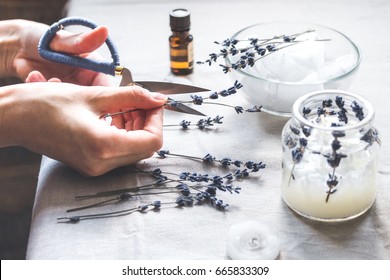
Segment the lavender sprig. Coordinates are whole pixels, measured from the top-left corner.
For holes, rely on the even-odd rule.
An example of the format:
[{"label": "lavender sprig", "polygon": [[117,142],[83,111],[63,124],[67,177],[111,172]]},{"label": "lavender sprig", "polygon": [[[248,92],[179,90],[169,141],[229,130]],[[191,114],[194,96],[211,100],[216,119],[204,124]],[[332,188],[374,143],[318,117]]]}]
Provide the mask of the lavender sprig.
[{"label": "lavender sprig", "polygon": [[76,199],[79,200],[89,199],[93,198],[110,196],[119,195],[129,192],[137,192],[143,190],[143,191],[152,189],[156,189],[158,187],[162,187],[169,183],[176,182],[177,182],[177,180],[171,179],[169,179],[165,176],[162,175],[157,177],[157,178],[154,182],[140,186],[136,187],[131,187],[114,190],[109,191],[99,192],[95,194],[85,195],[76,196]]},{"label": "lavender sprig", "polygon": [[[308,33],[314,32],[315,30],[310,29],[303,32],[289,35],[281,35],[270,38],[263,39],[259,38],[250,38],[246,40],[231,39],[227,39],[222,42],[213,42],[223,47],[219,53],[211,53],[206,61],[198,61],[197,64],[206,64],[211,65],[216,62],[220,58],[225,58],[229,56],[234,57],[238,55],[241,55],[238,60],[230,65],[223,64],[219,64],[225,74],[233,70],[242,69],[248,67],[253,67],[257,61],[266,57],[282,49],[307,41],[308,40],[299,40],[299,37]],[[315,41],[327,41],[330,39],[315,39]],[[245,46],[238,47],[239,43],[240,44]]]},{"label": "lavender sprig", "polygon": [[[165,203],[163,204],[171,204],[176,203],[178,207],[185,206],[191,206],[194,204],[203,204],[206,202],[220,210],[225,210],[229,205],[216,197],[217,190],[231,193],[239,193],[241,189],[240,187],[224,183],[224,179],[230,180],[229,176],[219,177],[221,176],[211,176],[185,172],[180,175],[181,179],[176,181],[179,182],[174,188],[170,188],[166,191],[157,191],[131,194],[126,192],[114,198],[80,207],[66,210],[69,212],[74,212],[96,207],[106,205],[110,202],[125,202],[137,196],[156,195],[170,193],[177,193],[179,195],[175,202]],[[130,214],[134,212],[144,212],[149,209],[149,206],[154,206],[153,210],[160,209],[161,205],[161,201],[155,201],[153,203],[130,208],[123,210],[84,215],[62,217],[58,218],[58,222],[68,222],[75,223],[81,220],[91,219],[120,216]],[[207,186],[191,186],[181,181],[198,182],[206,182]],[[154,170],[150,172],[153,176],[155,172]],[[116,193],[123,190],[117,190],[113,193]],[[206,188],[203,191],[202,188]]]},{"label": "lavender sprig", "polygon": [[[180,104],[189,104],[200,105],[204,104],[217,105],[223,106],[230,107],[235,109],[237,113],[250,112],[261,112],[262,106],[257,105],[252,108],[244,110],[241,106],[235,106],[227,104],[206,101],[209,99],[212,100],[218,99],[220,97],[227,97],[236,93],[240,89],[242,88],[242,84],[237,81],[233,85],[227,89],[219,91],[210,92],[209,96],[205,97],[198,95],[190,95],[191,100],[185,100],[181,101],[169,99],[165,104],[156,108],[167,106],[172,107],[176,107]],[[102,114],[100,117],[104,119],[111,118],[116,116],[130,113],[138,111],[143,111],[144,109],[137,108],[135,109],[130,109],[128,110]]]},{"label": "lavender sprig", "polygon": [[232,160],[228,158],[217,159],[209,154],[202,158],[198,157],[173,154],[166,150],[160,150],[157,154],[164,158],[168,155],[173,156],[178,156],[189,159],[198,160],[208,164],[214,162],[220,163],[223,167],[232,166],[238,167],[235,171],[222,175],[212,175],[193,172],[183,172],[179,174],[164,172],[159,168],[149,170],[144,170],[138,167],[133,167],[132,171],[150,176],[155,180],[151,183],[135,187],[130,187],[108,191],[100,192],[88,195],[77,196],[76,200],[82,200],[96,198],[111,197],[101,201],[78,207],[66,210],[69,213],[119,203],[132,203],[135,197],[144,196],[157,196],[163,194],[173,194],[178,196],[175,200],[162,203],[159,199],[149,204],[144,204],[137,207],[132,207],[122,210],[82,215],[66,216],[56,219],[61,223],[76,223],[82,220],[95,219],[127,215],[137,212],[143,213],[152,210],[160,210],[161,205],[175,204],[178,207],[208,204],[209,205],[223,211],[227,209],[229,204],[218,198],[217,194],[223,192],[231,194],[240,194],[241,187],[233,184],[234,180],[248,177],[251,173],[258,172],[266,166],[263,162]]},{"label": "lavender sprig", "polygon": [[194,196],[190,195],[181,195],[174,200],[175,201],[162,202],[158,200],[148,204],[143,204],[136,207],[133,207],[122,210],[106,212],[91,214],[82,215],[66,216],[57,218],[57,222],[62,223],[77,223],[83,220],[117,217],[131,214],[137,212],[141,213],[145,213],[148,211],[158,211],[162,209],[162,206],[171,205],[176,205],[176,207],[191,207],[196,203],[201,204],[208,203],[212,206],[219,210],[225,210],[230,205],[223,202],[223,200],[217,198],[211,188],[209,188],[204,191],[198,193]]},{"label": "lavender sprig", "polygon": [[[102,192],[91,195],[78,196],[77,199],[87,199],[114,196],[116,197],[92,204],[67,210],[67,212],[71,212],[83,210],[90,208],[106,205],[110,203],[115,203],[128,201],[135,197],[141,196],[156,195],[172,193],[178,194],[182,197],[192,197],[199,196],[199,192],[205,192],[200,189],[205,188],[207,192],[212,187],[224,192],[237,193],[242,189],[229,183],[235,178],[240,178],[249,176],[249,172],[247,169],[241,170],[237,170],[233,173],[230,173],[223,176],[210,176],[209,174],[205,174],[185,172],[178,174],[164,172],[158,168],[148,171],[135,168],[135,172],[141,172],[149,175],[161,182],[160,184],[160,188],[152,188],[152,184],[143,185],[136,188],[125,188]],[[255,164],[248,161],[247,166],[251,168],[251,172],[257,172],[253,166]],[[167,174],[174,175],[179,179],[173,179],[166,176]],[[209,200],[210,203],[220,209],[220,204],[215,205],[212,200]],[[176,183],[176,187],[168,187],[169,183]],[[192,186],[184,182],[189,182],[197,184],[197,185]],[[212,194],[215,198],[216,191]],[[192,193],[196,191],[196,195]],[[265,165],[260,167],[265,168]]]},{"label": "lavender sprig", "polygon": [[211,117],[200,119],[194,124],[190,122],[192,121],[183,120],[178,124],[164,124],[164,127],[172,127],[179,126],[184,130],[188,129],[192,126],[195,126],[202,130],[205,130],[215,125],[213,124],[220,124],[224,123],[222,121],[223,117],[218,115],[212,119]]},{"label": "lavender sprig", "polygon": [[242,88],[242,84],[240,83],[236,80],[233,85],[230,88],[219,91],[214,91],[210,93],[208,97],[203,97],[199,95],[190,95],[191,99],[192,100],[186,101],[175,101],[169,100],[168,102],[170,106],[174,107],[178,104],[185,103],[192,103],[196,105],[201,105],[203,104],[205,100],[209,99],[214,100],[219,98],[220,97],[227,97],[237,93],[238,90]]},{"label": "lavender sprig", "polygon": [[[190,194],[185,190],[170,189],[166,187],[164,191],[145,192],[141,193],[134,193],[124,192],[124,190],[116,190],[116,192],[123,192],[123,193],[116,197],[99,202],[80,207],[69,209],[65,212],[73,212],[83,210],[100,206],[106,205],[110,203],[115,203],[127,201],[132,198],[142,196],[156,195],[172,193],[178,193],[187,196]],[[102,195],[100,194],[96,196],[98,197],[112,196],[112,193],[107,193],[109,194]],[[93,196],[89,196],[90,199]]]},{"label": "lavender sprig", "polygon": [[161,203],[161,201],[154,201],[153,203],[141,205],[137,207],[134,207],[122,210],[101,213],[82,215],[68,216],[56,218],[59,223],[77,223],[83,220],[94,219],[113,217],[127,215],[131,214],[135,212],[144,212],[148,211],[155,210],[155,211],[160,209],[162,205],[175,204],[179,205],[180,206],[178,202],[171,202]]},{"label": "lavender sprig", "polygon": [[331,145],[332,149],[332,153],[329,155],[324,155],[327,159],[328,164],[333,168],[333,170],[332,174],[328,174],[328,176],[327,185],[329,189],[327,192],[326,200],[324,201],[328,202],[330,195],[335,193],[337,190],[336,186],[339,183],[338,178],[335,173],[336,173],[336,169],[339,165],[341,161],[341,159],[347,157],[347,156],[339,152],[340,147],[341,149],[341,144],[339,140],[338,139],[339,137],[343,137],[346,135],[342,133],[333,133],[334,139]]},{"label": "lavender sprig", "polygon": [[200,157],[180,154],[172,153],[168,150],[159,150],[158,152],[157,150],[157,155],[161,158],[165,158],[168,156],[180,157],[188,159],[197,160],[207,163],[217,162],[226,167],[227,166],[233,165],[237,167],[241,167],[242,166],[246,167],[254,172],[256,172],[266,167],[266,165],[262,162],[257,163],[252,161],[248,161],[244,163],[242,161],[238,160],[233,160],[227,157],[226,158],[218,159],[211,155],[212,154],[207,154],[203,157]]},{"label": "lavender sprig", "polygon": [[294,174],[295,166],[300,163],[303,157],[308,142],[306,138],[300,138],[299,141],[300,145],[292,151],[292,159],[294,164],[293,165],[290,176],[288,184],[289,186],[290,184],[291,179],[295,180]]},{"label": "lavender sprig", "polygon": [[221,97],[228,97],[238,92],[236,91],[242,88],[242,84],[237,81],[235,81],[234,85],[226,90],[216,91],[212,92],[209,96],[205,97],[196,94],[190,95],[191,100],[185,101],[170,101],[170,105],[174,107],[178,104],[186,104],[203,105],[203,104],[223,106],[233,108],[239,114],[245,112],[253,113],[254,112],[261,112],[262,106],[256,105],[248,109],[244,109],[243,107],[222,103],[207,100],[215,100]]},{"label": "lavender sprig", "polygon": [[361,140],[367,142],[367,144],[366,149],[371,146],[375,143],[379,143],[377,144],[381,145],[381,140],[380,140],[378,131],[374,128],[372,128],[366,132],[360,139]]}]

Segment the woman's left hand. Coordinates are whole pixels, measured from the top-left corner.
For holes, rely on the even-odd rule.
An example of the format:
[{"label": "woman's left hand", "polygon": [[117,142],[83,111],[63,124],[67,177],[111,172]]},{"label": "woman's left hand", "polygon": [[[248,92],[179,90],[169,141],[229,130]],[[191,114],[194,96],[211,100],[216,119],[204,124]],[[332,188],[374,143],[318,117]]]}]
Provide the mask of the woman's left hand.
[{"label": "woman's left hand", "polygon": [[[66,82],[82,85],[110,85],[110,78],[105,74],[99,73],[92,71],[51,62],[40,57],[38,53],[38,44],[41,37],[49,28],[47,25],[35,22],[23,20],[10,20],[0,23],[10,25],[8,30],[13,31],[15,39],[11,41],[9,54],[7,58],[9,66],[14,75],[28,82],[40,82],[45,80],[49,80],[54,77]],[[104,43],[108,36],[108,29],[102,25],[96,28],[80,34],[74,34],[64,30],[59,31],[51,42],[50,47],[53,51],[63,52],[68,54],[97,59],[101,58],[95,51]],[[35,70],[32,75],[29,74]]]}]

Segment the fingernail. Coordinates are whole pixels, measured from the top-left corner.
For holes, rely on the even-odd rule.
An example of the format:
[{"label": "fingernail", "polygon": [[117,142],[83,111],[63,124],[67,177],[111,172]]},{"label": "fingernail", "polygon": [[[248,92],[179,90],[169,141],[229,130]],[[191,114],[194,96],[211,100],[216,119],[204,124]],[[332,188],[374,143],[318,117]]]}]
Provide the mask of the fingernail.
[{"label": "fingernail", "polygon": [[151,95],[154,99],[159,100],[167,100],[167,96],[158,92],[151,92]]}]

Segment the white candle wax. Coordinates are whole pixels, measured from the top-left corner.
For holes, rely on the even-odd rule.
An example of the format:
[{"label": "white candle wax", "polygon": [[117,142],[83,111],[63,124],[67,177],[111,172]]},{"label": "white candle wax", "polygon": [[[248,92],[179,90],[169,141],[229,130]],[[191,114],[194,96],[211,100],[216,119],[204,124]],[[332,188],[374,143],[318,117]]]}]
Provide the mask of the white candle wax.
[{"label": "white candle wax", "polygon": [[339,180],[337,187],[337,191],[329,196],[328,201],[326,201],[329,189],[327,184],[328,174],[332,174],[333,170],[327,163],[322,155],[314,154],[306,149],[303,160],[298,164],[294,165],[293,162],[287,160],[283,161],[283,174],[282,195],[287,204],[294,210],[305,216],[315,217],[316,219],[331,220],[340,220],[362,214],[371,206],[375,199],[378,163],[377,157],[372,157],[369,152],[365,150],[361,150],[349,155],[341,161],[339,166],[336,170]]}]

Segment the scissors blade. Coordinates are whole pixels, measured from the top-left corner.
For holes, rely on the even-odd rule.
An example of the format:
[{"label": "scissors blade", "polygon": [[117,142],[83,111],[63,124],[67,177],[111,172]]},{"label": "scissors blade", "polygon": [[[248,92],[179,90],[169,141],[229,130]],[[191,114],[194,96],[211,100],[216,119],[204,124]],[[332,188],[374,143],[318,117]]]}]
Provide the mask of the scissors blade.
[{"label": "scissors blade", "polygon": [[137,85],[142,87],[152,92],[159,92],[167,95],[174,94],[184,94],[189,93],[206,92],[211,91],[208,89],[190,85],[175,83],[170,82],[152,81],[133,81],[131,71],[127,68],[121,66],[119,73],[122,77],[120,84],[120,86]]},{"label": "scissors blade", "polygon": [[[153,92],[159,92],[167,95],[174,94],[184,94],[204,92],[208,92],[211,90],[195,86],[175,83],[168,82],[146,81],[137,81],[135,84],[143,87]],[[181,103],[176,103],[174,99],[168,97],[168,101],[169,101],[165,107],[167,109],[178,112],[183,113],[201,116],[206,116],[206,115],[197,110],[190,107]]]},{"label": "scissors blade", "polygon": [[131,72],[129,69],[123,67],[119,72],[118,75],[121,75],[122,77],[121,81],[119,86],[122,87],[122,86],[126,86],[133,83],[133,80]]},{"label": "scissors blade", "polygon": [[174,99],[170,98],[168,98],[168,102],[165,106],[166,109],[182,113],[191,114],[193,115],[206,116],[206,115],[199,111],[192,108],[181,103],[176,103],[176,101]]},{"label": "scissors blade", "polygon": [[195,86],[183,84],[173,83],[169,82],[149,81],[136,81],[135,84],[143,87],[153,92],[158,92],[169,95],[172,94],[183,94],[188,93],[207,92],[211,90]]},{"label": "scissors blade", "polygon": [[[122,68],[120,74],[122,77],[121,81],[120,86],[135,85],[140,86],[150,91],[155,92],[159,92],[166,95],[173,94],[181,94],[202,92],[206,92],[211,91],[207,89],[189,85],[174,83],[167,82],[147,81],[133,82],[132,74],[130,70],[126,68]],[[164,108],[171,110],[182,113],[197,115],[202,116],[206,116],[206,115],[192,108],[181,103],[177,103],[174,99],[168,97],[168,101]]]}]

